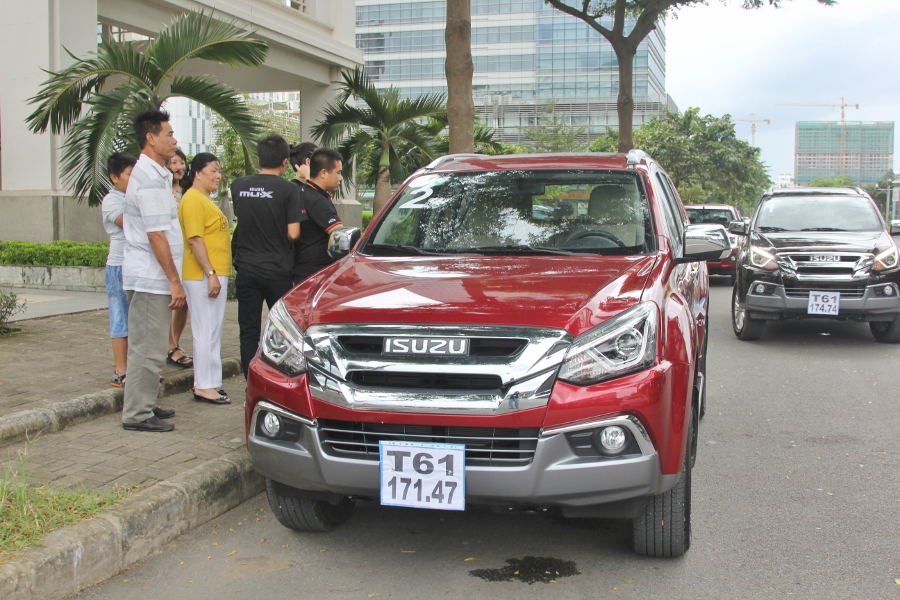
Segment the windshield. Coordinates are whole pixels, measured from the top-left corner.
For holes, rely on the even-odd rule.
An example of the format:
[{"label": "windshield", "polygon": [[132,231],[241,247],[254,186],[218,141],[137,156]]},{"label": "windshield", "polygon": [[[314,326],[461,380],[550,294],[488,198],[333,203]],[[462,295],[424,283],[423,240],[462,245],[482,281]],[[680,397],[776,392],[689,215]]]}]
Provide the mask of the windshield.
[{"label": "windshield", "polygon": [[728,209],[720,209],[698,208],[687,206],[685,208],[692,224],[720,224],[727,227],[731,221],[737,220],[737,217]]},{"label": "windshield", "polygon": [[422,175],[409,183],[374,230],[363,252],[380,254],[437,253],[567,254],[572,253],[610,254],[635,254],[655,249],[647,200],[634,173],[587,171],[493,171],[472,173],[438,173]]},{"label": "windshield", "polygon": [[857,196],[834,196],[830,197],[808,196],[793,196],[789,197],[773,197],[766,200],[760,208],[756,223],[757,229],[762,232],[803,231],[878,231],[884,228],[874,207],[868,198]]}]

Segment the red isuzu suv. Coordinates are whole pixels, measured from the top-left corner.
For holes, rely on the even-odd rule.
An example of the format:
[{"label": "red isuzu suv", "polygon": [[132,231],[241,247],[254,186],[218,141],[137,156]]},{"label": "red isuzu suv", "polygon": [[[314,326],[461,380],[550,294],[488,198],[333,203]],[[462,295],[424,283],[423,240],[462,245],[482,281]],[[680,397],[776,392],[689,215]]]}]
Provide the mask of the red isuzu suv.
[{"label": "red isuzu suv", "polygon": [[663,169],[641,150],[625,154],[455,155],[440,158],[407,179],[361,237],[352,227],[331,234],[330,250],[346,257],[299,284],[271,309],[249,374],[246,407],[247,444],[256,470],[265,478],[270,507],[283,526],[306,531],[325,531],[348,519],[356,500],[376,500],[385,505],[460,511],[469,505],[546,510],[568,517],[632,519],[634,551],[649,556],[681,556],[690,546],[691,478],[704,403],[708,298],[707,260],[718,260],[731,250],[725,229],[717,225],[690,225],[676,191]]}]

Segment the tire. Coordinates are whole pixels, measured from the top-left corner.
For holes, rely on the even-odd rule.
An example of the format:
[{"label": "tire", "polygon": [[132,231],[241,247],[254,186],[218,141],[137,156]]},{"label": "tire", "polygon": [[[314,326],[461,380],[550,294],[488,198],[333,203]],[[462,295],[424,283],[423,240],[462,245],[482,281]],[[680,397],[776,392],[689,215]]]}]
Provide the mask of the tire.
[{"label": "tire", "polygon": [[888,343],[895,344],[900,343],[900,318],[890,322],[870,322],[869,324],[871,333],[876,340],[881,343]]},{"label": "tire", "polygon": [[685,462],[681,481],[668,491],[653,497],[645,509],[644,514],[632,521],[633,533],[633,549],[637,554],[652,557],[678,557],[684,555],[690,547],[691,541],[691,475],[693,427],[691,427],[685,453]]},{"label": "tire", "polygon": [[734,334],[742,341],[755,341],[761,339],[766,324],[764,320],[752,319],[747,315],[743,305],[739,301],[737,285],[733,290],[731,315]]},{"label": "tire", "polygon": [[737,276],[736,273],[732,273],[730,276],[730,283],[732,287],[735,286],[737,280]]},{"label": "tire", "polygon": [[275,492],[273,482],[269,479],[265,479],[266,491],[270,507],[277,520],[284,526],[297,531],[310,532],[322,532],[329,531],[349,518],[354,508],[354,503],[348,498],[343,498],[339,503],[335,504],[320,500],[314,500],[280,495]]}]

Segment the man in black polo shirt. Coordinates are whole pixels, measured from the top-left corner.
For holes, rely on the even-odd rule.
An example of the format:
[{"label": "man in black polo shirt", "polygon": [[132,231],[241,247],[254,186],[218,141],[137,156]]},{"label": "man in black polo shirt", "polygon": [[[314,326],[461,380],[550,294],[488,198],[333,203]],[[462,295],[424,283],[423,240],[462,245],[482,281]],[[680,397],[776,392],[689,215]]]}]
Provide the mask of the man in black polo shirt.
[{"label": "man in black polo shirt", "polygon": [[289,146],[281,136],[272,135],[258,141],[259,174],[237,178],[231,185],[231,195],[238,224],[232,242],[233,259],[237,272],[235,280],[240,334],[240,346],[242,369],[246,379],[249,363],[257,352],[261,329],[261,311],[264,300],[269,308],[292,288],[293,244],[300,234],[300,223],[306,220],[298,187],[282,177],[288,162]]},{"label": "man in black polo shirt", "polygon": [[292,272],[295,285],[334,261],[327,252],[329,235],[334,229],[343,226],[331,199],[331,194],[338,189],[342,180],[342,156],[336,151],[330,148],[320,148],[313,153],[310,159],[310,178],[300,186],[302,202],[308,219],[304,224],[296,244],[295,259]]}]

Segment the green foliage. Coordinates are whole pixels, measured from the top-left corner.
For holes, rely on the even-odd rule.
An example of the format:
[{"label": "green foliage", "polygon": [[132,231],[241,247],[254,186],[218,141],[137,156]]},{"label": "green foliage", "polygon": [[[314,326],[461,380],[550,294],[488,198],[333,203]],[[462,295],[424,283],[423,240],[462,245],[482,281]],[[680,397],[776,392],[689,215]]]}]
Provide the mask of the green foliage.
[{"label": "green foliage", "polygon": [[[880,210],[884,210],[887,203],[887,193],[889,187],[895,189],[899,186],[891,182],[900,174],[895,175],[893,171],[888,171],[879,181],[877,184],[871,184],[863,186],[863,190],[867,192],[873,199]],[[894,215],[894,218],[900,218],[900,215]]]},{"label": "green foliage", "polygon": [[564,115],[554,113],[555,102],[545,106],[544,114],[540,116],[537,125],[523,127],[519,128],[526,140],[525,145],[530,152],[541,153],[568,152],[579,152],[587,149],[588,144],[577,139],[586,133],[587,126],[572,127],[566,124]]},{"label": "green foliage", "polygon": [[0,264],[7,265],[71,266],[96,267],[104,267],[109,249],[109,242],[104,242],[91,243],[67,241],[56,241],[48,243],[39,243],[15,241],[0,242]]},{"label": "green foliage", "polygon": [[362,211],[362,229],[364,232],[372,220],[374,215],[374,211]]},{"label": "green foliage", "polygon": [[[664,117],[655,117],[634,131],[634,146],[647,152],[658,161],[670,176],[685,204],[708,203],[721,203],[739,206],[746,211],[754,206],[762,192],[771,182],[760,159],[760,150],[737,138],[730,116],[716,117],[709,115],[701,116],[698,108],[690,108],[683,113],[667,111]],[[608,130],[607,135],[597,139],[590,147],[605,151],[617,145],[616,132]]]},{"label": "green foliage", "polygon": [[6,473],[0,477],[0,563],[7,561],[14,552],[38,544],[41,537],[52,531],[90,517],[105,508],[125,498],[130,490],[123,488],[116,488],[110,492],[88,489],[55,489],[49,485],[31,486],[17,471],[8,468]]},{"label": "green foliage", "polygon": [[833,178],[817,178],[810,181],[809,187],[849,187],[854,185],[853,179],[848,175],[840,175]]},{"label": "green foliage", "polygon": [[[222,174],[219,187],[220,196],[227,195],[230,185],[236,178],[247,174],[244,162],[244,146],[238,132],[222,116],[216,115],[213,124],[214,138],[216,142],[214,153],[219,157]],[[254,104],[246,95],[244,99],[254,120],[258,125],[262,135],[277,134],[282,136],[290,143],[301,143],[303,135],[300,119],[288,114],[274,112],[259,104]],[[284,174],[285,179],[292,180],[296,175],[290,164]]]},{"label": "green foliage", "polygon": [[486,149],[484,154],[493,155],[501,155],[524,154],[529,151],[526,146],[509,143],[500,143],[500,150]]},{"label": "green foliage", "polygon": [[[360,67],[352,71],[343,71],[339,96],[324,109],[322,121],[312,128],[313,137],[322,145],[336,148],[345,159],[344,166],[345,182],[355,181],[354,168],[375,174],[376,181],[383,172],[382,185],[376,184],[375,208],[380,208],[389,196],[391,184],[400,183],[409,172],[401,157],[414,151],[429,161],[437,154],[432,136],[420,121],[432,117],[446,117],[445,94],[431,94],[401,100],[399,89],[393,87],[379,91]],[[355,97],[355,106],[348,101]]]},{"label": "green foliage", "polygon": [[252,172],[259,126],[235,90],[208,76],[181,75],[179,69],[185,61],[196,59],[208,60],[232,66],[258,67],[264,63],[269,49],[265,42],[251,37],[254,33],[233,22],[221,22],[201,12],[179,15],[152,40],[137,42],[101,42],[96,51],[83,58],[72,56],[75,62],[59,72],[53,72],[30,102],[38,106],[26,121],[34,133],[66,134],[61,169],[65,176],[65,182],[79,200],[87,197],[90,205],[98,205],[111,186],[105,167],[106,159],[114,151],[128,151],[136,155],[140,150],[131,125],[134,116],[145,109],[160,108],[169,97],[186,97],[208,107],[233,127],[242,143],[245,172]]},{"label": "green foliage", "polygon": [[25,300],[19,301],[17,296],[11,289],[7,290],[0,288],[0,334],[8,332],[8,320],[16,314],[25,311],[27,302]]},{"label": "green foliage", "polygon": [[612,128],[608,126],[606,128],[606,134],[595,139],[591,142],[588,149],[592,152],[597,152],[614,153],[618,152],[619,137],[618,130]]}]

